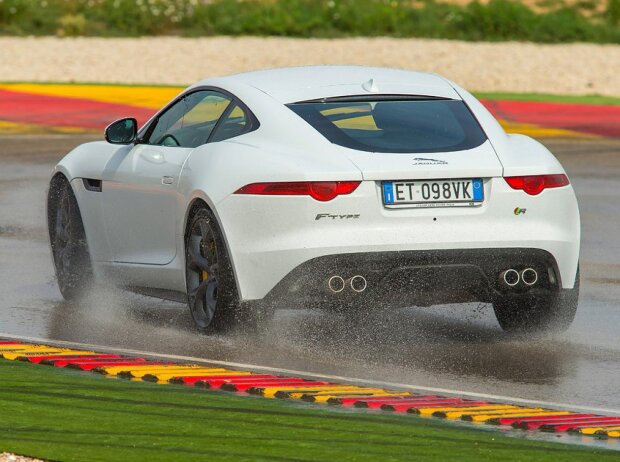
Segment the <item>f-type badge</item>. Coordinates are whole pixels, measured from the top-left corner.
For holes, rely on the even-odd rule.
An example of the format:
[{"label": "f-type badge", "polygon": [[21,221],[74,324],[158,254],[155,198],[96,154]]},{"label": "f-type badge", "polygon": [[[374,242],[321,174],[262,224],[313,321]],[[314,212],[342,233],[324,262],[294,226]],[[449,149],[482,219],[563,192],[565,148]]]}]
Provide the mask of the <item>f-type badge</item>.
[{"label": "f-type badge", "polygon": [[423,158],[417,157],[412,159],[413,163],[413,165],[445,165],[449,163],[446,161],[428,158]]},{"label": "f-type badge", "polygon": [[338,220],[342,220],[359,219],[360,215],[361,214],[331,214],[324,213],[320,214],[317,214],[315,218],[315,222],[316,221],[323,219]]}]

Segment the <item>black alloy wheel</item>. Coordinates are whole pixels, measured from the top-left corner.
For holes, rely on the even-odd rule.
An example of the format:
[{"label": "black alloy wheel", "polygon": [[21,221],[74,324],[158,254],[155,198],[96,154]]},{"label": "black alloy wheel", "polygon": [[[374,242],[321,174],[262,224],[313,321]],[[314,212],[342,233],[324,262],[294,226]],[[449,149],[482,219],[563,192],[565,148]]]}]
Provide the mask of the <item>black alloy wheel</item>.
[{"label": "black alloy wheel", "polygon": [[214,319],[218,302],[219,289],[218,260],[218,252],[214,234],[211,226],[209,217],[204,213],[198,213],[194,218],[186,243],[186,261],[188,302],[193,319],[199,329],[204,330],[210,326]]}]

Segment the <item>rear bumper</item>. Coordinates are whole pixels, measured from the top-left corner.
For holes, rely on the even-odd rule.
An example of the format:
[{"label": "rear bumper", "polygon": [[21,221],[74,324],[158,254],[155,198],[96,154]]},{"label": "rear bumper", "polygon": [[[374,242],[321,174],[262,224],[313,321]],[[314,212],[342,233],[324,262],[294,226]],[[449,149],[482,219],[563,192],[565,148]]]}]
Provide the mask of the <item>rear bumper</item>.
[{"label": "rear bumper", "polygon": [[[392,306],[426,306],[443,303],[492,302],[497,298],[528,293],[543,293],[558,292],[563,285],[556,261],[550,253],[539,249],[516,248],[512,249],[482,249],[364,253],[331,255],[315,258],[295,268],[268,294],[264,301],[274,306],[283,308],[306,307],[353,306],[359,303],[369,306],[375,304]],[[500,283],[500,274],[507,269],[515,269],[519,272],[527,268],[533,268],[538,274],[538,280],[531,287],[521,283],[511,288]],[[342,277],[346,282],[344,290],[336,292],[329,288],[328,281],[333,275]],[[350,279],[359,274],[368,282],[365,290],[357,292],[351,288]]]},{"label": "rear bumper", "polygon": [[[400,255],[405,252],[446,252],[448,256],[477,249],[486,249],[492,253],[523,249],[538,249],[551,255],[556,263],[562,288],[569,289],[573,287],[579,257],[580,235],[580,217],[575,196],[571,187],[546,190],[538,196],[529,196],[522,191],[512,190],[502,178],[487,178],[484,186],[486,199],[483,205],[476,207],[424,209],[388,209],[382,206],[381,182],[364,181],[354,193],[326,202],[319,202],[303,196],[229,196],[217,205],[217,211],[233,263],[240,295],[243,300],[258,300],[268,296],[289,273],[320,257],[355,254],[360,254],[360,266],[368,255]],[[329,214],[330,218],[316,218],[321,214]],[[515,214],[515,208],[527,212]]]}]

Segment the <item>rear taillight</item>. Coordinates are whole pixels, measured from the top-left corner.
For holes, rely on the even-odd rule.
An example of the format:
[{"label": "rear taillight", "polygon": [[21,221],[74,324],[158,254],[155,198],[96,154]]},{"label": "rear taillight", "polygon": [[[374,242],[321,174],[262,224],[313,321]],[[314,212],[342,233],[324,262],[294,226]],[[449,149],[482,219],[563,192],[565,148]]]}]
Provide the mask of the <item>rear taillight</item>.
[{"label": "rear taillight", "polygon": [[235,192],[235,194],[270,195],[308,195],[319,201],[329,201],[340,195],[345,195],[353,193],[361,182],[359,181],[341,181],[335,182],[324,181],[320,182],[287,182],[265,183],[255,183],[244,186]]},{"label": "rear taillight", "polygon": [[539,194],[544,190],[550,188],[555,188],[569,185],[568,177],[564,174],[556,174],[552,175],[519,176],[508,177],[504,177],[505,180],[511,188],[523,191],[530,195],[535,195]]}]

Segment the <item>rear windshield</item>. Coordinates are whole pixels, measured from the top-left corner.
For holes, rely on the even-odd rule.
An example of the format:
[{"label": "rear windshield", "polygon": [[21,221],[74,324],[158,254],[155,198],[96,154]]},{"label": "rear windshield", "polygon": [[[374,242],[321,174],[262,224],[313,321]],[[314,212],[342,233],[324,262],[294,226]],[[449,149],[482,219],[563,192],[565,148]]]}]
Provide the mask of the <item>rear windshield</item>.
[{"label": "rear windshield", "polygon": [[462,101],[445,99],[385,99],[365,100],[339,99],[316,102],[306,102],[291,104],[287,106],[310,124],[331,142],[349,148],[365,151],[389,153],[426,153],[467,150],[479,146],[486,140],[486,136],[467,106]]}]

